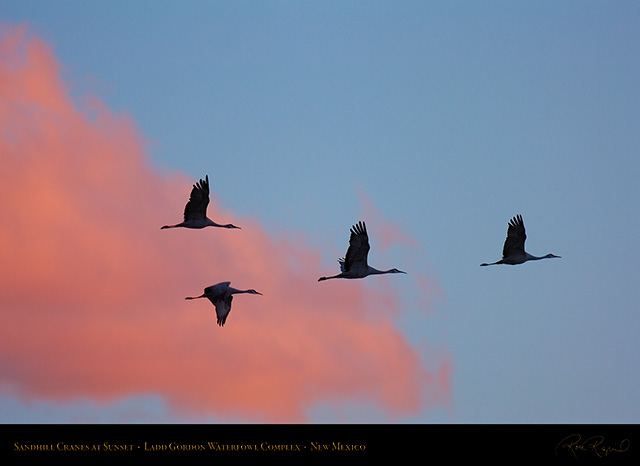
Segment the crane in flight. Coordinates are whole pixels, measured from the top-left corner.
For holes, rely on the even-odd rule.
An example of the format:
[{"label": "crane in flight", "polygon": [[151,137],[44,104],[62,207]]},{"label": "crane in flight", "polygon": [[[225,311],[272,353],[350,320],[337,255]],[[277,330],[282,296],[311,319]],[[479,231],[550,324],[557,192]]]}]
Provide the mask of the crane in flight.
[{"label": "crane in flight", "polygon": [[175,228],[180,227],[195,229],[199,229],[211,226],[225,228],[241,228],[231,224],[217,224],[207,217],[207,209],[209,202],[209,181],[208,174],[204,180],[200,179],[200,181],[193,185],[189,200],[186,205],[184,211],[184,221],[174,225],[166,225],[161,227],[161,229]]},{"label": "crane in flight", "polygon": [[361,221],[352,227],[350,236],[349,245],[345,257],[338,260],[342,272],[336,276],[320,277],[318,281],[322,281],[335,278],[345,278],[350,279],[363,278],[370,275],[376,274],[399,273],[407,273],[394,268],[384,271],[378,270],[368,265],[367,261],[367,257],[370,247],[365,223]]},{"label": "crane in flight", "polygon": [[230,310],[233,297],[232,295],[244,293],[262,295],[262,294],[252,289],[246,290],[240,290],[230,287],[230,282],[223,282],[210,286],[204,289],[204,293],[202,295],[193,297],[186,297],[185,300],[190,300],[202,298],[208,298],[215,307],[217,318],[217,322],[219,326],[224,326]]},{"label": "crane in flight", "polygon": [[549,258],[561,258],[553,254],[549,254],[540,257],[534,256],[526,252],[524,247],[526,238],[525,227],[521,215],[519,214],[510,220],[508,227],[507,236],[504,243],[503,250],[503,256],[501,260],[491,263],[483,263],[479,265],[484,266],[502,264],[515,265],[523,263],[530,260],[537,260]]}]

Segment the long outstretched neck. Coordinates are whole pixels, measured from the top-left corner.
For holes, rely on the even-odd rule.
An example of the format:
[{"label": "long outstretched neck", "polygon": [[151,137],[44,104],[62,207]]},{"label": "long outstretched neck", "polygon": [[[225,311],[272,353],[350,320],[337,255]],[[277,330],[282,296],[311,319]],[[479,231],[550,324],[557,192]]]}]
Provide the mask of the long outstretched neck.
[{"label": "long outstretched neck", "polygon": [[232,224],[219,224],[215,222],[208,218],[206,218],[205,221],[204,227],[210,226],[211,227],[225,228],[232,229],[239,229],[241,228]]},{"label": "long outstretched neck", "polygon": [[180,224],[176,224],[174,225],[165,225],[161,227],[161,229],[165,229],[174,228],[182,227],[184,225]]},{"label": "long outstretched neck", "polygon": [[263,294],[253,289],[241,290],[229,287],[229,294],[240,294],[244,293],[249,294],[254,294],[261,295]]},{"label": "long outstretched neck", "polygon": [[339,275],[325,277],[321,277],[317,280],[319,281],[323,281],[331,279],[342,278],[342,274],[337,274]]},{"label": "long outstretched neck", "polygon": [[368,271],[370,275],[376,274],[380,274],[399,273],[406,273],[395,268],[387,270],[378,270],[372,267],[368,267]]},{"label": "long outstretched neck", "polygon": [[550,258],[560,258],[560,256],[557,256],[553,254],[546,254],[548,255],[537,257],[539,256],[533,256],[529,254],[527,254],[527,260],[538,260]]},{"label": "long outstretched neck", "polygon": [[184,299],[189,300],[190,300],[202,298],[204,298],[207,296],[204,294],[199,296],[193,297],[187,297]]}]

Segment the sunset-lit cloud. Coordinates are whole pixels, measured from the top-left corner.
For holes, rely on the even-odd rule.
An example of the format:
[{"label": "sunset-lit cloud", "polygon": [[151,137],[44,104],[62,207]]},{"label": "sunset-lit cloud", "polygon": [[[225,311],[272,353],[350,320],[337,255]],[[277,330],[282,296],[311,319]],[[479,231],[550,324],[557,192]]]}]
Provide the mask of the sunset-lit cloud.
[{"label": "sunset-lit cloud", "polygon": [[[449,400],[451,363],[446,357],[427,368],[420,350],[411,345],[381,306],[395,315],[402,312],[402,299],[391,283],[375,289],[357,281],[316,282],[324,270],[321,254],[299,241],[269,233],[257,219],[237,216],[220,205],[213,192],[209,212],[212,219],[239,225],[243,229],[161,230],[160,225],[178,222],[193,181],[182,173],[163,175],[151,165],[146,154],[148,143],[127,114],[115,114],[95,96],[73,100],[50,46],[30,33],[27,27],[2,26],[0,30],[0,203],[0,394],[59,403],[84,398],[104,402],[147,394],[163,396],[172,406],[187,413],[272,422],[306,422],[305,412],[313,403],[355,399],[375,404],[392,418],[419,412]],[[264,296],[238,295],[224,329],[217,326],[213,308],[207,300],[185,301],[183,297],[201,294],[204,287],[222,281],[231,281],[236,288],[256,288]],[[385,227],[379,231],[382,248],[395,244],[418,247],[406,234]],[[439,286],[420,275],[424,289],[437,290]]]}]

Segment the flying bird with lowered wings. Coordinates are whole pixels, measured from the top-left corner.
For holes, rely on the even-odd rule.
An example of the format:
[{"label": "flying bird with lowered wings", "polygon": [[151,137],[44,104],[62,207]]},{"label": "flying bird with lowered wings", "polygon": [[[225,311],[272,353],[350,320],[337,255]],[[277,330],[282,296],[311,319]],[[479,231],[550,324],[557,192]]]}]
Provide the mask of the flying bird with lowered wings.
[{"label": "flying bird with lowered wings", "polygon": [[399,273],[407,273],[394,268],[384,271],[378,270],[368,265],[367,260],[367,256],[370,249],[369,241],[365,223],[361,221],[352,227],[350,236],[349,245],[345,257],[338,260],[342,272],[336,276],[322,277],[317,281],[322,281],[335,278],[357,279],[376,274]]},{"label": "flying bird with lowered wings", "polygon": [[231,224],[217,224],[207,217],[207,208],[210,201],[209,194],[209,181],[208,174],[204,180],[200,179],[200,181],[193,185],[189,200],[186,205],[184,211],[184,221],[174,225],[166,225],[161,227],[161,229],[176,228],[180,227],[194,229],[199,229],[207,227],[216,227],[233,229],[234,228],[241,228]]},{"label": "flying bird with lowered wings", "polygon": [[526,252],[524,247],[526,238],[525,227],[521,215],[519,214],[510,220],[508,227],[507,236],[503,248],[503,256],[501,260],[491,263],[483,263],[479,265],[484,266],[500,264],[517,265],[532,260],[537,260],[549,258],[561,258],[553,254],[549,254],[540,257],[534,256]]},{"label": "flying bird with lowered wings", "polygon": [[215,307],[217,318],[217,322],[219,326],[224,326],[229,313],[231,309],[231,305],[233,297],[232,295],[245,293],[258,295],[262,295],[262,294],[252,289],[246,290],[240,290],[230,287],[230,282],[223,282],[210,286],[204,289],[204,293],[202,295],[193,297],[186,297],[185,300],[190,300],[202,298],[208,298]]}]

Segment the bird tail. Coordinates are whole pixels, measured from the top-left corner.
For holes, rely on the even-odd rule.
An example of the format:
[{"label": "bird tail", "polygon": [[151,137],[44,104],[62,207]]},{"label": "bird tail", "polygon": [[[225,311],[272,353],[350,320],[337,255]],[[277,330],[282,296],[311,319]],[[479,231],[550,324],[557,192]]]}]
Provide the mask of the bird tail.
[{"label": "bird tail", "polygon": [[340,273],[339,275],[333,276],[328,276],[324,277],[324,276],[319,278],[318,281],[323,281],[331,279],[339,278],[341,275]]},{"label": "bird tail", "polygon": [[503,260],[501,260],[496,262],[490,263],[483,263],[479,265],[481,266],[486,266],[502,264],[504,263]]}]

